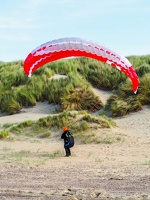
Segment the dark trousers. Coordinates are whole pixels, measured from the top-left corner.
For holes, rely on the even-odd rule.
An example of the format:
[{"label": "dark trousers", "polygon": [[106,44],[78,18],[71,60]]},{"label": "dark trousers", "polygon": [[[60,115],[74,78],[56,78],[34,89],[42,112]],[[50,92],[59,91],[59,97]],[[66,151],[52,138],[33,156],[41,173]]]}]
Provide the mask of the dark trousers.
[{"label": "dark trousers", "polygon": [[70,156],[71,154],[70,148],[66,146],[63,148],[65,148],[66,156]]}]

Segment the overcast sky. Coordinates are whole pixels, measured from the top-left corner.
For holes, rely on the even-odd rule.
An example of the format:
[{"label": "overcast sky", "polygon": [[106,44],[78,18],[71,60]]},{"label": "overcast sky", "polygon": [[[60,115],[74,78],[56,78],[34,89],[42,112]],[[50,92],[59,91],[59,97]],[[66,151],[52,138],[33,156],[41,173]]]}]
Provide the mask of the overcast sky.
[{"label": "overcast sky", "polygon": [[7,61],[24,60],[29,53],[38,46],[45,42],[64,37],[80,37],[84,39],[91,40],[107,47],[125,56],[134,55],[143,55],[150,54],[150,0],[0,0],[0,61]]}]

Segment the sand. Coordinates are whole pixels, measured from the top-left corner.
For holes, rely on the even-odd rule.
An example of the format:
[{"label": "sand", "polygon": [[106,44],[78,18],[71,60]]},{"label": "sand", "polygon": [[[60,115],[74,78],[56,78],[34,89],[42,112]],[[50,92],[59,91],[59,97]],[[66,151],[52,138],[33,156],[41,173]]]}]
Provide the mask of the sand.
[{"label": "sand", "polygon": [[[120,200],[125,199],[146,200],[150,199],[150,109],[148,106],[144,106],[142,111],[130,114],[124,117],[114,119],[118,126],[117,128],[111,128],[111,132],[117,131],[117,132],[125,135],[125,141],[111,144],[85,144],[87,145],[76,144],[72,149],[72,157],[65,157],[64,154],[63,143],[60,138],[61,133],[57,133],[57,137],[53,137],[50,139],[43,139],[27,138],[10,141],[0,141],[0,200],[32,200],[50,200],[68,200],[113,199]],[[21,122],[28,119],[36,119],[49,115],[49,111],[53,113],[57,111],[57,107],[50,105],[47,102],[43,103],[38,103],[35,107],[31,108],[23,109],[21,113],[11,116],[0,116],[0,124]],[[98,95],[102,97],[104,104],[110,95],[110,94],[102,91],[96,91]]]}]

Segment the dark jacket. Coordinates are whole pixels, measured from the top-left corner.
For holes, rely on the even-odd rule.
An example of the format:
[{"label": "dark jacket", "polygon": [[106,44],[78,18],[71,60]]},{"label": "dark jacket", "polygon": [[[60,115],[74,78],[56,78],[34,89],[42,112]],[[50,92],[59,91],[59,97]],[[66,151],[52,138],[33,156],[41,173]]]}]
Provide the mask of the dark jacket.
[{"label": "dark jacket", "polygon": [[65,131],[64,131],[61,136],[61,139],[64,139],[64,144],[68,144],[68,137],[66,135],[67,132],[71,133],[68,131],[69,130]]}]

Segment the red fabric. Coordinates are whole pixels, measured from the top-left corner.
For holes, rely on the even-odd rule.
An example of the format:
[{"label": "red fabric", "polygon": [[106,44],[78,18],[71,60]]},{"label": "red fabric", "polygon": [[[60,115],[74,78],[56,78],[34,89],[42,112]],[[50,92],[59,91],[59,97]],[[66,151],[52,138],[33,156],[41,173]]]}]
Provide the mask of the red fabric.
[{"label": "red fabric", "polygon": [[107,62],[113,66],[114,67],[116,67],[124,73],[131,79],[133,91],[136,93],[136,92],[138,88],[138,77],[134,69],[131,65],[129,61],[116,53],[115,53],[109,49],[94,44],[77,38],[71,39],[68,38],[60,40],[52,41],[53,43],[49,42],[42,45],[38,48],[31,52],[27,57],[24,62],[24,70],[27,75],[31,75],[35,70],[49,62],[55,61],[63,58],[75,56],[73,57],[83,57],[81,56],[92,58],[98,60],[102,62]]}]

